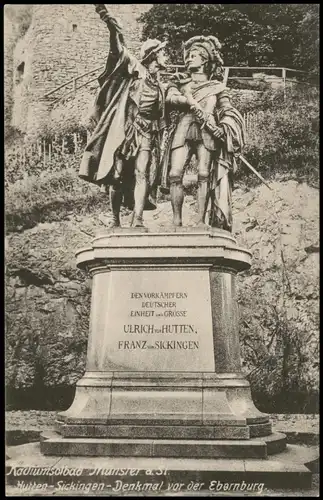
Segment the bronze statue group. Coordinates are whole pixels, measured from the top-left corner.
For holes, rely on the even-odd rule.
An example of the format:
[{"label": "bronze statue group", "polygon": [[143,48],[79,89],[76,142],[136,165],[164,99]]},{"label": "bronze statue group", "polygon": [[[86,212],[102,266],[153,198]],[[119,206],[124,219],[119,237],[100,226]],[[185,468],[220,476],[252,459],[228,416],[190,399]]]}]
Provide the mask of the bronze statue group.
[{"label": "bronze statue group", "polygon": [[[223,62],[220,51],[221,45],[215,36],[195,36],[184,42],[184,55],[186,74],[165,83],[160,77],[160,72],[166,68],[167,60],[165,50],[166,43],[151,38],[142,44],[140,61],[129,53],[125,45],[121,28],[116,19],[110,16],[104,4],[96,4],[96,10],[110,31],[110,50],[105,70],[99,78],[100,89],[95,104],[93,115],[94,130],[84,152],[79,173],[81,178],[99,185],[109,186],[110,207],[112,212],[111,227],[120,227],[120,210],[122,204],[133,210],[132,227],[143,227],[143,211],[156,208],[156,195],[158,186],[169,190],[173,212],[173,226],[182,226],[182,210],[184,198],[183,176],[192,156],[196,156],[198,177],[197,199],[198,213],[196,226],[209,226],[232,231],[232,188],[237,156],[244,146],[244,125],[242,115],[231,105],[228,90],[222,80]],[[172,119],[175,110],[176,120]]]}]

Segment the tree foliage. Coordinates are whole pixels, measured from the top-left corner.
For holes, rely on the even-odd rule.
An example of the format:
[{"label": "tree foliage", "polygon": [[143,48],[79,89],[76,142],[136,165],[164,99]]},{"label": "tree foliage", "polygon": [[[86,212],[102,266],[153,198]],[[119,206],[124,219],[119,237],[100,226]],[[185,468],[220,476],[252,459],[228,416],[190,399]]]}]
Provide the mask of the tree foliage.
[{"label": "tree foliage", "polygon": [[200,34],[217,36],[223,45],[225,64],[230,65],[249,66],[272,65],[299,68],[307,70],[316,70],[318,65],[319,9],[318,4],[167,4],[154,4],[152,8],[141,16],[140,20],[144,23],[143,38],[165,38],[169,40],[169,47],[172,61],[177,63],[182,62],[182,42],[192,36]]}]

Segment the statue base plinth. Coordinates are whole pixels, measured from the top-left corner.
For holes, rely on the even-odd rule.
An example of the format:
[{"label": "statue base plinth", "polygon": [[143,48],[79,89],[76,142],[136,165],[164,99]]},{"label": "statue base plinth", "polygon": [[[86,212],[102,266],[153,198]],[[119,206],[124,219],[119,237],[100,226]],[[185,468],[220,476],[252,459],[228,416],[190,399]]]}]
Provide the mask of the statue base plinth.
[{"label": "statue base plinth", "polygon": [[68,410],[59,414],[57,420],[57,433],[41,441],[41,449],[44,454],[115,456],[265,458],[270,454],[282,451],[286,445],[285,435],[273,434],[268,416],[258,411],[252,401],[249,384],[241,373],[237,307],[235,293],[235,274],[250,267],[250,253],[238,247],[233,237],[224,230],[187,229],[173,233],[150,233],[146,231],[118,230],[94,239],[91,247],[78,252],[78,266],[89,271],[93,277],[91,315],[86,374],[77,384],[74,402]]},{"label": "statue base plinth", "polygon": [[[86,437],[80,438],[65,438],[54,432],[44,432],[41,438],[41,450],[44,455],[71,456],[102,456],[129,457],[133,456],[140,457],[207,458],[258,458],[265,459],[270,455],[284,451],[286,447],[286,435],[279,433],[275,433],[263,438],[253,438],[248,440],[190,439],[179,439],[175,437],[171,439],[151,439],[143,438],[139,439],[103,438]],[[178,433],[174,429],[174,436]]]}]

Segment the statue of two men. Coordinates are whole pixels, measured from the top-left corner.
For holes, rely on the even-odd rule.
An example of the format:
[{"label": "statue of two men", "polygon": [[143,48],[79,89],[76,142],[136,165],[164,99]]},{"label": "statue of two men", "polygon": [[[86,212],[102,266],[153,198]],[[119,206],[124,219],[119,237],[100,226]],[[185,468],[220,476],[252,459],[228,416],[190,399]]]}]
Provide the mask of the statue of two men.
[{"label": "statue of two men", "polygon": [[[239,153],[244,143],[244,129],[242,116],[230,103],[228,92],[223,83],[218,80],[223,64],[218,39],[212,36],[199,36],[189,39],[184,45],[184,58],[187,74],[176,82],[162,83],[158,75],[166,67],[165,43],[158,40],[148,40],[142,45],[140,61],[133,57],[125,47],[121,28],[115,19],[110,16],[104,6],[98,4],[95,8],[110,29],[110,51],[105,71],[99,78],[100,89],[96,102],[94,117],[96,125],[83,156],[79,174],[81,178],[99,184],[109,185],[112,216],[112,226],[120,226],[120,208],[122,203],[133,210],[132,227],[143,227],[143,210],[156,208],[155,201],[156,188],[161,182],[161,171],[165,171],[170,190],[174,226],[182,226],[182,209],[184,196],[183,177],[187,165],[194,154],[197,160],[198,178],[198,225],[208,225],[232,231],[232,217],[231,200],[233,175],[236,169],[235,155]],[[175,125],[169,128],[169,116],[172,109],[179,110],[179,115]]]}]

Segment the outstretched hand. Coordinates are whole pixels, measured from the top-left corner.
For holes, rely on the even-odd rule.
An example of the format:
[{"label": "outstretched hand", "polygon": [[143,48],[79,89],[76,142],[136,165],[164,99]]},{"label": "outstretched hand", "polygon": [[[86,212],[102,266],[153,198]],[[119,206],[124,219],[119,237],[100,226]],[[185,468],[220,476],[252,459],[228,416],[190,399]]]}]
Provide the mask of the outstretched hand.
[{"label": "outstretched hand", "polygon": [[108,27],[110,28],[114,28],[116,32],[121,34],[122,32],[122,27],[119,21],[115,18],[110,15],[105,5],[106,4],[93,4],[95,7],[96,12],[98,13],[103,22],[105,22]]}]

